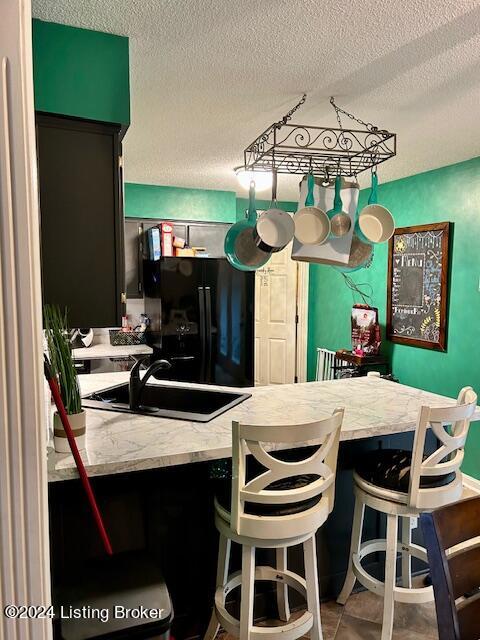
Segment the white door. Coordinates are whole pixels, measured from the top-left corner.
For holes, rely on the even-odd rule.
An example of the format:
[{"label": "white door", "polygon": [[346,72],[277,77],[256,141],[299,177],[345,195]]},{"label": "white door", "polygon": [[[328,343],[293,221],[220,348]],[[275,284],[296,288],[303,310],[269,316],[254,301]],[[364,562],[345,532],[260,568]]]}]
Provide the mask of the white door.
[{"label": "white door", "polygon": [[0,0],[0,366],[0,639],[5,640],[49,640],[51,636],[51,618],[9,618],[4,612],[7,605],[17,608],[23,605],[49,605],[50,584],[48,530],[46,448],[43,384],[39,229],[35,142],[33,90],[31,17],[30,0]]},{"label": "white door", "polygon": [[294,383],[296,373],[296,326],[297,304],[297,262],[291,260],[291,245],[285,249],[273,255],[267,264],[256,272],[255,291],[255,385],[263,385]]}]

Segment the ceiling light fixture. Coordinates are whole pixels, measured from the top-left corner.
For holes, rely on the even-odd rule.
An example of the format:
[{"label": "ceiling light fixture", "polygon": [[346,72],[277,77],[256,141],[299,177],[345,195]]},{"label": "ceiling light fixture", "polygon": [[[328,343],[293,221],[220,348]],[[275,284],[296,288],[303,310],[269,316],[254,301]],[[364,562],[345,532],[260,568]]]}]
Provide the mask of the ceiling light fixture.
[{"label": "ceiling light fixture", "polygon": [[273,179],[272,172],[268,171],[253,171],[247,170],[242,166],[241,166],[234,169],[236,175],[239,183],[244,190],[249,190],[252,180],[255,184],[256,193],[257,192],[263,191],[271,189]]}]

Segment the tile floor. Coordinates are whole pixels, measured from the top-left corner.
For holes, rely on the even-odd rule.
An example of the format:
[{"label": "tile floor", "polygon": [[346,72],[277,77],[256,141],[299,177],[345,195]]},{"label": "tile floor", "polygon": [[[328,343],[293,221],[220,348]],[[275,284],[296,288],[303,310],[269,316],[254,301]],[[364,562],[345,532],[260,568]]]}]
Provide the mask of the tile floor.
[{"label": "tile floor", "polygon": [[[382,607],[383,601],[380,597],[368,592],[363,592],[351,595],[345,607],[338,605],[334,602],[324,603],[322,610],[323,616],[324,640],[379,640],[381,635]],[[396,603],[395,614],[393,640],[431,640],[438,639],[435,610],[433,603],[422,605],[411,606],[401,603]]]},{"label": "tile floor", "polygon": [[[353,593],[344,607],[333,602],[322,603],[321,608],[323,636],[325,640],[381,640],[382,601],[380,597],[368,592]],[[401,603],[396,603],[395,614],[393,640],[438,640],[436,620],[434,604],[419,605],[411,606]],[[234,640],[228,634],[220,635],[219,640]],[[266,622],[264,626],[278,626],[280,622]],[[291,614],[297,618],[302,612]]]},{"label": "tile floor", "polygon": [[[321,610],[323,636],[324,640],[380,640],[383,602],[382,598],[367,591],[363,591],[351,595],[344,607],[334,601],[322,603]],[[394,623],[393,640],[438,640],[435,606],[433,602],[428,604],[411,605],[396,602]],[[477,491],[464,487],[462,499],[478,495]],[[264,626],[277,626],[282,623],[275,621],[266,621]],[[227,634],[221,634],[218,640],[234,640]],[[292,617],[298,617],[302,612],[293,613]]]}]

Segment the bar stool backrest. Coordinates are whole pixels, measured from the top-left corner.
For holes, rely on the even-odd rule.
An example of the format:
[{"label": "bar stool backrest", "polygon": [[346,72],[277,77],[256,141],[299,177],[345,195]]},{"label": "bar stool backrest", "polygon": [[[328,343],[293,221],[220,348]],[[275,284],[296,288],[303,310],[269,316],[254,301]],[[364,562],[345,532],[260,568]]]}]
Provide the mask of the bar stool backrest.
[{"label": "bar stool backrest", "polygon": [[[477,396],[474,390],[470,387],[465,387],[460,392],[455,407],[440,408],[422,407],[419,414],[416,429],[413,450],[409,490],[409,505],[418,509],[434,509],[452,502],[460,498],[462,491],[462,476],[460,469],[464,455],[464,448],[471,420],[476,408]],[[454,480],[443,486],[432,488],[421,487],[421,478],[442,476],[453,473],[457,476]],[[430,426],[434,434],[440,442],[439,448],[426,457],[424,456],[425,442],[427,430]]]},{"label": "bar stool backrest", "polygon": [[474,497],[453,504],[433,512],[421,514],[421,525],[430,567],[430,573],[434,590],[439,636],[439,640],[477,640],[480,635],[480,497]]},{"label": "bar stool backrest", "polygon": [[[250,425],[233,422],[231,528],[240,535],[264,539],[284,539],[313,533],[326,519],[333,508],[339,439],[344,413],[344,409],[336,409],[331,417],[306,424],[274,425]],[[315,452],[304,459],[294,462],[286,462],[273,457],[265,448],[265,444],[291,444],[293,448],[312,441],[321,442]],[[291,515],[272,516],[256,515],[245,512],[245,503],[280,506],[309,500],[319,497],[315,505]],[[276,481],[306,475],[316,477],[311,482],[298,488],[275,490],[266,488]],[[246,457],[249,452],[266,470],[250,480],[246,481]]]}]

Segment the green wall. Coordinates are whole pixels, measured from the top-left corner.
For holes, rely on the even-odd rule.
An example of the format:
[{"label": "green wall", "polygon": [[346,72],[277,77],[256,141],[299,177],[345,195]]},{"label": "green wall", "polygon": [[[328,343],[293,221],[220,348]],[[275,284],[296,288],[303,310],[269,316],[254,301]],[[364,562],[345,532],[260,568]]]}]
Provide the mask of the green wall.
[{"label": "green wall", "polygon": [[[383,349],[391,355],[393,371],[402,383],[446,395],[455,397],[462,386],[471,385],[480,393],[480,294],[479,290],[480,262],[480,157],[471,160],[384,184],[379,186],[379,202],[392,211],[398,227],[444,221],[455,222],[452,242],[450,299],[448,318],[448,340],[446,353],[384,342]],[[360,302],[345,285],[341,274],[330,267],[322,265],[310,265],[308,365],[309,379],[315,379],[315,347],[320,346],[333,349],[350,347],[350,310],[353,302]],[[375,249],[375,257],[371,268],[352,274],[353,279],[358,283],[370,283],[373,289],[372,305],[379,308],[381,323],[385,325],[387,264],[388,245],[378,245]],[[480,423],[472,425],[463,468],[469,474],[480,478]],[[360,193],[360,208],[367,201],[368,189]]]},{"label": "green wall", "polygon": [[213,190],[196,189],[129,183],[125,183],[125,216],[133,217],[172,218],[221,222],[234,222],[236,218],[236,197],[234,192]]},{"label": "green wall", "polygon": [[35,106],[36,110],[46,112],[126,125],[130,124],[129,63],[129,49],[128,38],[110,34],[67,26],[34,19],[33,24],[33,51]]},{"label": "green wall", "polygon": [[[131,183],[125,183],[125,216],[130,217],[143,217],[197,220],[219,222],[234,222],[244,217],[248,204],[248,198],[237,198],[235,193],[230,191],[196,189]],[[279,201],[278,206],[287,211],[295,211],[297,207],[297,202]],[[271,200],[260,200],[255,201],[258,210],[269,209]]]}]

